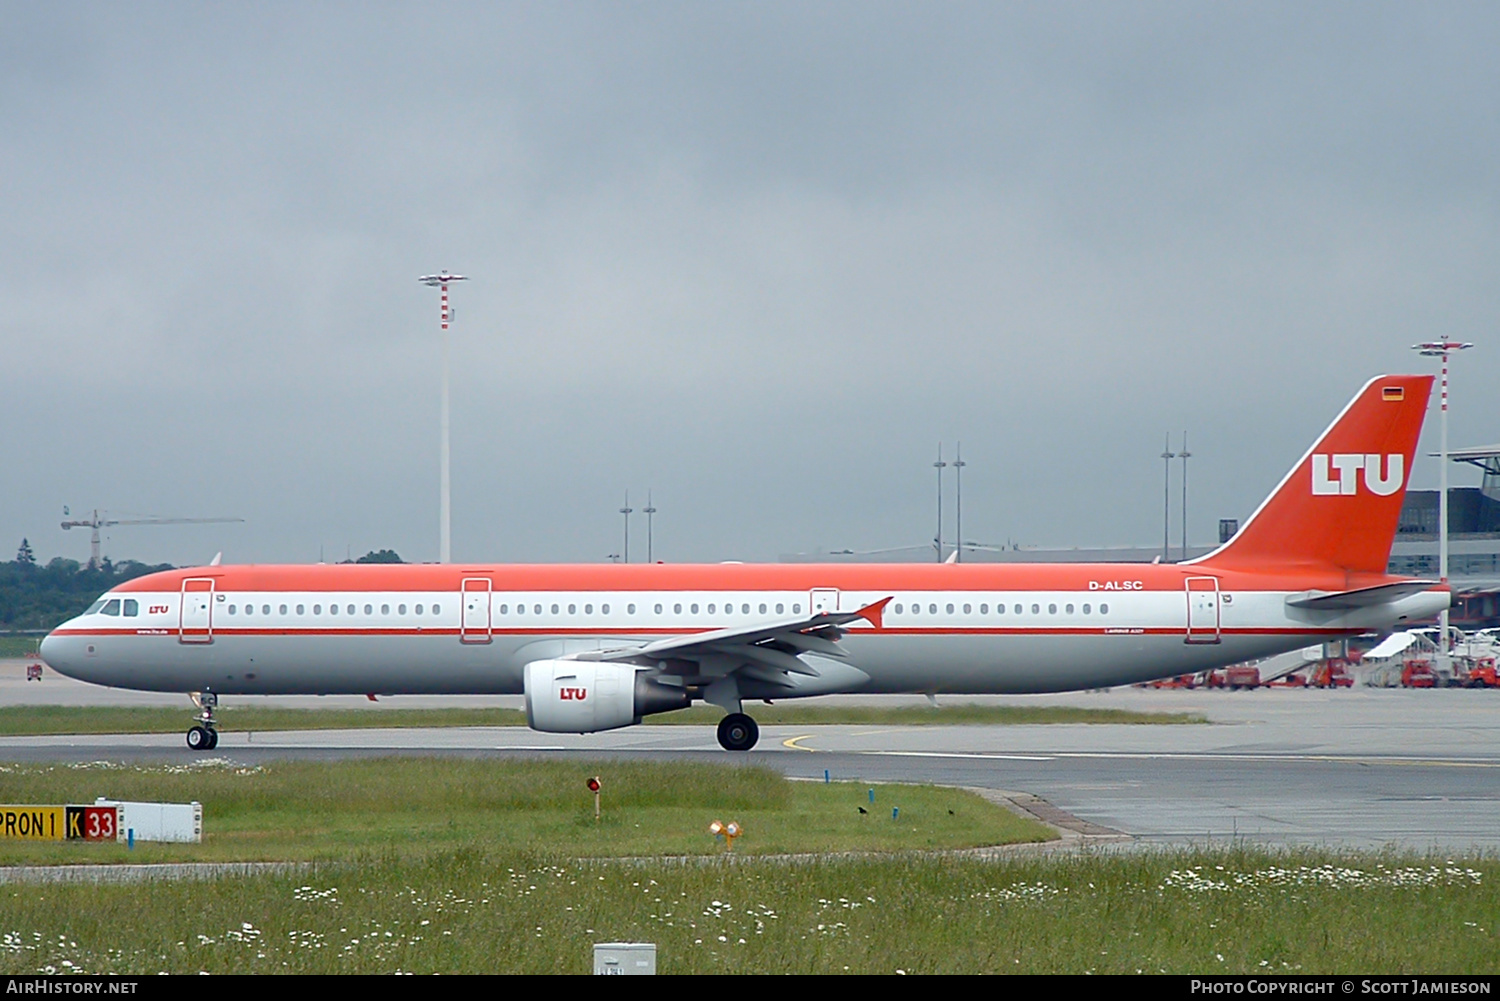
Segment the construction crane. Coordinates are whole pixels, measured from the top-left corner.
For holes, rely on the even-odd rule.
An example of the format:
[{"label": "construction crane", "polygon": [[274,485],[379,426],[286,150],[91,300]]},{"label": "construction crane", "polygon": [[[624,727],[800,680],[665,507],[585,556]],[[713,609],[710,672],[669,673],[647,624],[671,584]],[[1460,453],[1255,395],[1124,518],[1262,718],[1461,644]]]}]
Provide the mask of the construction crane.
[{"label": "construction crane", "polygon": [[[102,517],[99,510],[95,509],[89,519],[64,520],[60,525],[65,531],[75,527],[89,527],[91,531],[91,557],[88,565],[90,569],[97,569],[101,564],[100,528],[121,525],[233,523],[244,522],[244,518],[169,518],[151,517],[127,519],[110,519]],[[69,514],[69,510],[65,506],[64,511],[65,516]]]}]

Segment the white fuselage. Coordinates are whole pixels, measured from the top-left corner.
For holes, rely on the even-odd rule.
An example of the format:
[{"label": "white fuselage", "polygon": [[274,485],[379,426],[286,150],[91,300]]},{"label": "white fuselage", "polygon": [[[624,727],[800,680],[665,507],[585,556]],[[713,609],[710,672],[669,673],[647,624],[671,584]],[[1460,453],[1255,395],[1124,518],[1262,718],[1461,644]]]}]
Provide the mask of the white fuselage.
[{"label": "white fuselage", "polygon": [[[231,694],[440,693],[521,693],[525,664],[697,633],[787,620],[816,611],[847,611],[890,597],[879,626],[861,619],[845,626],[846,661],[869,678],[850,687],[869,692],[1024,693],[1103,687],[1207,669],[1428,617],[1449,601],[1446,591],[1426,591],[1371,608],[1312,612],[1288,606],[1289,590],[1230,589],[1202,568],[1084,568],[1077,587],[1037,590],[997,586],[1024,577],[1024,567],[951,569],[956,583],[973,581],[991,586],[880,588],[718,588],[507,589],[503,571],[474,572],[448,589],[330,588],[336,579],[293,591],[236,587],[233,579],[205,577],[212,589],[189,591],[191,576],[176,572],[173,589],[121,588],[46,638],[41,654],[59,672],[93,683],[146,690]],[[776,693],[782,698],[844,690],[845,680]]]}]

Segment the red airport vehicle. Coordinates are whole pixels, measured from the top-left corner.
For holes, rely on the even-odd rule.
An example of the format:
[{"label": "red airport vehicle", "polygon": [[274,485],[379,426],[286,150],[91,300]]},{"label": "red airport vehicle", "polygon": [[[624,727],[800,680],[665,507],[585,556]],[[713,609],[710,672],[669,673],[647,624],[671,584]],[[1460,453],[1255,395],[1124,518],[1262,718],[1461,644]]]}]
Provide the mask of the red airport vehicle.
[{"label": "red airport vehicle", "polygon": [[1236,665],[1224,669],[1224,684],[1232,690],[1251,689],[1261,686],[1260,670],[1256,667],[1244,665]]},{"label": "red airport vehicle", "polygon": [[1314,671],[1310,684],[1315,687],[1326,689],[1333,688],[1351,688],[1354,681],[1350,661],[1342,658],[1330,658],[1319,665]]},{"label": "red airport vehicle", "polygon": [[1492,657],[1478,658],[1468,671],[1467,676],[1463,683],[1465,687],[1474,688],[1500,688],[1500,672],[1497,672],[1496,660]]},{"label": "red airport vehicle", "polygon": [[1432,667],[1431,662],[1424,658],[1413,658],[1405,661],[1401,677],[1401,686],[1409,688],[1437,688],[1437,679]]},{"label": "red airport vehicle", "polygon": [[42,664],[38,663],[29,663],[26,669],[26,681],[42,681]]}]

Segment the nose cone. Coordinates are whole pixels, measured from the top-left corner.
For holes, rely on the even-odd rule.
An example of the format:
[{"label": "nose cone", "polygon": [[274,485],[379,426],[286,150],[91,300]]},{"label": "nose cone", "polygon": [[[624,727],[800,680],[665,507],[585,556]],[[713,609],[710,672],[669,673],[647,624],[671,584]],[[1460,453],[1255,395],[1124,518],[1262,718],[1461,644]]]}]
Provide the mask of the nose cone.
[{"label": "nose cone", "polygon": [[67,627],[67,623],[45,636],[39,646],[39,653],[42,660],[55,671],[68,677],[77,677],[75,671],[81,666],[83,638],[58,634]]}]

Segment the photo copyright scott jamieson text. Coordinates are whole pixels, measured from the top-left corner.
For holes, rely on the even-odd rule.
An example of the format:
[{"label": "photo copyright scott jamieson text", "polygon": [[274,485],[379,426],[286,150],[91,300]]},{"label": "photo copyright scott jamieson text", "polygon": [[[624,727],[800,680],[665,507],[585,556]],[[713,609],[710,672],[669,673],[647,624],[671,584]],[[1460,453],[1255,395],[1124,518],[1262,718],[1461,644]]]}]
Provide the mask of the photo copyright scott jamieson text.
[{"label": "photo copyright scott jamieson text", "polygon": [[1286,979],[1227,978],[1190,979],[1190,993],[1210,995],[1245,994],[1380,995],[1467,994],[1491,995],[1492,981],[1488,979],[1422,978],[1401,977],[1375,978],[1300,979],[1295,977]]}]

